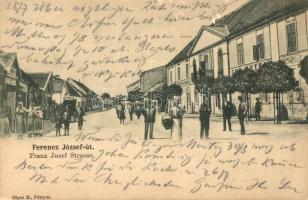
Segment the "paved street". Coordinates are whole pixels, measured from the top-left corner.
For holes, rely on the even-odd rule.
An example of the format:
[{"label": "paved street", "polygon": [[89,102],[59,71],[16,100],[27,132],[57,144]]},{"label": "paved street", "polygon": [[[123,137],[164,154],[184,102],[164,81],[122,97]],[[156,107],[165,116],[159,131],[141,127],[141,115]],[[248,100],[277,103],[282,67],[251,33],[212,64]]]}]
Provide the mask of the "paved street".
[{"label": "paved street", "polygon": [[[222,132],[222,119],[218,117],[212,117],[210,125],[210,138],[215,139],[233,139],[247,137],[251,138],[260,137],[280,137],[286,139],[290,138],[288,136],[297,138],[308,137],[308,124],[274,124],[270,121],[262,122],[250,121],[246,123],[247,136],[241,136],[239,124],[235,117],[232,121],[233,131]],[[142,115],[139,121],[134,114],[134,121],[125,120],[125,125],[120,125],[119,121],[117,118],[115,110],[92,113],[88,113],[85,117],[83,132],[87,134],[94,131],[98,131],[104,137],[110,136],[116,133],[123,134],[130,133],[139,139],[143,139],[144,124]],[[184,118],[183,123],[183,140],[194,138],[199,138],[199,127],[200,127],[198,118]],[[162,114],[158,114],[156,117],[156,122],[154,126],[154,139],[166,139],[170,138],[170,131],[163,128],[161,121]],[[70,137],[78,134],[77,123],[71,123]],[[45,137],[56,137],[55,131],[48,133]],[[125,118],[129,118],[128,113],[127,113]],[[61,134],[63,134],[63,127],[61,130]]]}]

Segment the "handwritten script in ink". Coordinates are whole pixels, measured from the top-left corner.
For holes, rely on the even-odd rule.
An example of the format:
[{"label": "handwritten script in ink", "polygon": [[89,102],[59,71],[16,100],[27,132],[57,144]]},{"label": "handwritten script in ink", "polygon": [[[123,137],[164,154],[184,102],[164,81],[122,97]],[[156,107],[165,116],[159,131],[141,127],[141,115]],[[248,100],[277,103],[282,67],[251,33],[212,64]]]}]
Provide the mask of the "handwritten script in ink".
[{"label": "handwritten script in ink", "polygon": [[215,21],[227,10],[229,6],[235,4],[238,0],[229,0],[211,1],[207,0],[175,1],[140,0],[132,1],[47,1],[40,2],[32,1],[6,0],[1,7],[1,15],[0,48],[5,51],[18,53],[22,68],[39,71],[52,71],[64,74],[65,73],[78,74],[81,78],[98,79],[105,83],[113,80],[126,79],[131,80],[132,76],[137,78],[142,70],[167,64],[194,36],[202,26]]},{"label": "handwritten script in ink", "polygon": [[307,167],[304,161],[296,158],[303,147],[293,142],[275,143],[269,142],[225,140],[221,141],[215,140],[199,141],[192,139],[178,143],[158,140],[148,141],[138,140],[129,133],[124,135],[116,134],[111,137],[105,137],[100,134],[82,134],[76,135],[74,144],[58,144],[54,147],[42,146],[35,143],[22,159],[14,161],[13,172],[14,176],[20,177],[20,184],[32,185],[34,187],[53,187],[67,185],[75,185],[79,187],[88,186],[103,190],[110,187],[115,191],[126,193],[138,191],[146,192],[147,191],[178,194],[192,197],[209,193],[218,195],[234,194],[238,193],[247,195],[262,194],[277,194],[276,197],[287,197],[291,195],[298,197],[307,194],[307,188],[303,183],[305,179],[299,174],[305,174]]}]

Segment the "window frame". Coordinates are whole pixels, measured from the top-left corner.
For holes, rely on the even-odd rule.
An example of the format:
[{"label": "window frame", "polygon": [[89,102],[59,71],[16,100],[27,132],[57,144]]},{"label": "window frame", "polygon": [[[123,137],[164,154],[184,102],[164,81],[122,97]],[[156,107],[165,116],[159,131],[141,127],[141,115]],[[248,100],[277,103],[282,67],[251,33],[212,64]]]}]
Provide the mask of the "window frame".
[{"label": "window frame", "polygon": [[[239,43],[236,44],[237,51],[237,55],[238,65],[244,65],[245,63],[244,53],[244,49],[243,42]],[[241,44],[241,50],[239,47]],[[242,57],[239,56],[242,55]],[[241,51],[239,51],[240,49]],[[241,54],[239,53],[241,52]]]},{"label": "window frame", "polygon": [[[289,22],[286,23],[286,37],[287,47],[287,51],[288,53],[292,53],[298,51],[298,40],[297,25],[296,20]],[[290,49],[290,44],[289,46],[290,42],[289,44],[290,41],[289,36],[290,36],[289,34],[288,27],[292,25],[294,25],[294,36],[295,41],[294,45],[295,45],[294,49]]]}]

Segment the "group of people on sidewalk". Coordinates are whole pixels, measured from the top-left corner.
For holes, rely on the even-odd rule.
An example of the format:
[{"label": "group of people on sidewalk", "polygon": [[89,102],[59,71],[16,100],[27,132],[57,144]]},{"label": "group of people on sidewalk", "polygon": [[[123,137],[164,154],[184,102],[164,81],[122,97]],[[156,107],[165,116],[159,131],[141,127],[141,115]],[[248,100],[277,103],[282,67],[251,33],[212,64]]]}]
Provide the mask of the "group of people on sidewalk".
[{"label": "group of people on sidewalk", "polygon": [[[234,104],[229,101],[224,101],[223,109],[223,131],[227,130],[232,131],[232,126],[231,119],[233,116],[237,116],[239,121],[240,127],[240,132],[243,136],[246,132],[245,127],[245,119],[247,115],[247,106],[240,95],[238,98],[239,102],[238,109]],[[175,140],[182,140],[183,116],[185,111],[176,100],[169,105],[167,113],[171,124],[170,128],[171,138]],[[144,118],[144,140],[153,139],[153,134],[156,115],[157,110],[154,105],[152,105],[150,101],[146,100],[142,109],[138,109],[138,110]],[[209,138],[210,123],[211,111],[209,104],[205,102],[201,104],[199,112],[200,130],[200,139]],[[125,116],[125,108],[124,104],[120,104],[116,109],[117,111],[117,115],[120,120],[120,124],[124,124]],[[128,104],[127,109],[130,115],[130,120],[133,120],[133,115],[134,113],[138,116],[136,108],[133,104]]]},{"label": "group of people on sidewalk", "polygon": [[[238,108],[237,110],[234,104],[233,104],[229,101],[224,101],[223,108],[222,106],[223,114],[223,131],[226,131],[228,124],[228,128],[231,133],[232,130],[232,125],[231,120],[232,116],[237,116],[239,120],[240,128],[240,132],[243,136],[246,132],[245,127],[245,119],[247,115],[247,106],[242,97],[240,96],[238,97],[239,103]],[[206,102],[201,105],[200,112],[200,117],[199,119],[201,124],[200,125],[200,137],[201,139],[209,137],[210,119],[211,114],[211,110]]]},{"label": "group of people on sidewalk", "polygon": [[[64,125],[64,136],[69,136],[70,125],[73,112],[69,107],[70,106],[66,106],[63,112],[59,111],[56,114],[55,124],[56,132],[56,136],[61,136],[61,132],[62,124]],[[76,108],[78,125],[78,130],[81,131],[83,127],[84,118],[85,114],[85,110],[83,106],[82,105],[78,105]]]},{"label": "group of people on sidewalk", "polygon": [[[4,133],[4,136],[8,137],[11,133],[13,128],[13,132],[17,133],[18,138],[23,138],[24,133],[28,132],[28,137],[32,137],[34,135],[41,135],[41,133],[39,134],[35,132],[37,127],[37,120],[41,120],[41,126],[44,126],[43,120],[45,119],[44,116],[44,111],[41,106],[35,106],[33,102],[30,104],[28,109],[24,106],[22,102],[18,102],[16,108],[15,112],[15,116],[12,121],[12,111],[9,106],[5,105],[0,110],[0,116],[1,120],[0,121],[1,133]],[[41,127],[42,130],[45,127]]]}]

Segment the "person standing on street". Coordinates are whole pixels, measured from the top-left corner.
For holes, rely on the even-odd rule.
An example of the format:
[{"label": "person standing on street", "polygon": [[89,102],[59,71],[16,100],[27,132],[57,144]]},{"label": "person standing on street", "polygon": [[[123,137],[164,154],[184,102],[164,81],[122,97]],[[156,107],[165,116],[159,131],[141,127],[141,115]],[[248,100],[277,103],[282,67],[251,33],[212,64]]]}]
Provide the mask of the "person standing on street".
[{"label": "person standing on street", "polygon": [[262,104],[261,103],[259,98],[256,98],[255,111],[255,113],[256,121],[260,121],[261,119]]},{"label": "person standing on street", "polygon": [[2,127],[1,125],[2,132],[5,137],[8,137],[10,135],[11,131],[11,113],[12,115],[11,108],[7,105],[7,101],[5,99],[3,102],[3,107],[1,109],[0,116],[1,114],[2,122]]},{"label": "person standing on street", "polygon": [[16,110],[16,133],[18,134],[18,138],[22,138],[23,136],[24,131],[25,133],[25,117],[27,113],[25,107],[24,109],[23,104],[22,102],[18,102]]},{"label": "person standing on street", "polygon": [[69,129],[71,117],[69,107],[67,106],[63,114],[64,130],[64,136],[69,136]]},{"label": "person standing on street", "polygon": [[232,131],[231,124],[231,119],[233,111],[233,107],[230,101],[224,101],[223,110],[223,131],[226,131],[226,123],[228,123],[229,132],[230,131]]},{"label": "person standing on street", "polygon": [[120,107],[119,114],[120,124],[123,124],[124,126],[124,122],[126,118],[125,113],[125,108],[123,103]]},{"label": "person standing on street", "polygon": [[144,109],[142,111],[143,117],[144,115],[145,129],[144,136],[144,140],[153,139],[153,132],[155,120],[156,114],[156,110],[154,106],[151,106],[150,102],[146,100]]},{"label": "person standing on street", "polygon": [[180,106],[178,102],[173,102],[173,104],[170,110],[170,115],[173,122],[171,130],[171,136],[173,140],[182,140],[182,131],[183,119],[184,111]]},{"label": "person standing on street", "polygon": [[60,131],[62,127],[62,117],[60,113],[56,113],[55,121],[56,135],[57,136],[61,136],[61,132]]},{"label": "person standing on street", "polygon": [[241,129],[241,132],[239,132],[243,135],[244,135],[246,131],[245,130],[245,125],[244,123],[246,115],[247,107],[245,102],[244,102],[242,97],[240,96],[239,95],[238,99],[240,103],[238,107],[238,117]]},{"label": "person standing on street", "polygon": [[203,138],[207,139],[209,136],[210,119],[211,114],[211,110],[209,108],[207,103],[202,103],[199,111],[200,115],[199,119],[200,121],[200,139],[204,139]]},{"label": "person standing on street", "polygon": [[78,130],[82,130],[83,124],[84,119],[83,118],[85,114],[85,112],[83,107],[82,105],[79,109],[78,114]]},{"label": "person standing on street", "polygon": [[128,105],[128,109],[130,117],[130,121],[134,120],[133,119],[134,110],[133,103],[129,103]]}]

